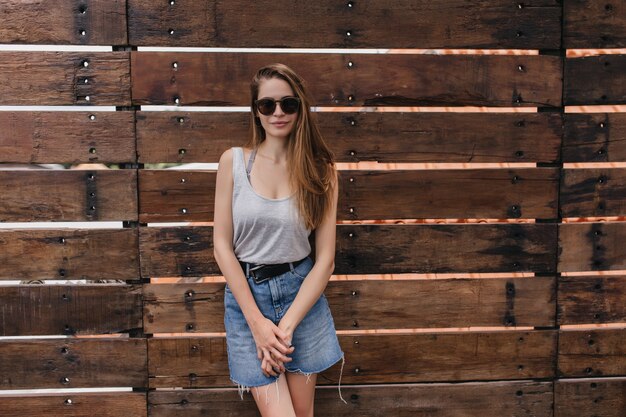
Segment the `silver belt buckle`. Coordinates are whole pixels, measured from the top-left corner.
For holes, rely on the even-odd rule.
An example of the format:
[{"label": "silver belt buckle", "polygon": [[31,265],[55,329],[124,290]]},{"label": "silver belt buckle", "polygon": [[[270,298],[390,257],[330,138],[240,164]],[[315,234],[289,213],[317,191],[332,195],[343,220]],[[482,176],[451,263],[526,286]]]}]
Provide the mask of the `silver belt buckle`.
[{"label": "silver belt buckle", "polygon": [[266,266],[265,264],[259,264],[252,268],[249,268],[249,272],[252,273],[252,276],[255,283],[258,284],[268,280],[271,277],[259,278],[253,272],[262,268]]}]

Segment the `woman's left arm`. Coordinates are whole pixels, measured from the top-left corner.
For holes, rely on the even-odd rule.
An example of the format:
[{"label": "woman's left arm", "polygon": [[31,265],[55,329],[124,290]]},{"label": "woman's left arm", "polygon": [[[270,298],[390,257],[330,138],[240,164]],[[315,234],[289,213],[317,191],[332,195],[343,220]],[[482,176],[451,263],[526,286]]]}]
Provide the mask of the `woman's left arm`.
[{"label": "woman's left arm", "polygon": [[332,200],[331,206],[320,225],[315,229],[315,264],[303,282],[299,291],[292,304],[279,323],[278,327],[292,335],[294,330],[312,307],[317,301],[323,292],[335,267],[336,225],[338,193],[338,183],[337,172],[335,171]]}]

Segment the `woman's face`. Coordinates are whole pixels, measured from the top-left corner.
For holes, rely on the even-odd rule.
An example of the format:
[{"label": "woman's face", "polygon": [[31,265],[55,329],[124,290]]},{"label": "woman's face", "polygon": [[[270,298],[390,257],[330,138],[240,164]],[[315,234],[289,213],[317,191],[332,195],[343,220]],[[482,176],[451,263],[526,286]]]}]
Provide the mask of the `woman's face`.
[{"label": "woman's face", "polygon": [[[260,118],[261,124],[265,131],[266,137],[285,138],[289,136],[295,125],[298,116],[298,112],[291,114],[285,113],[282,109],[281,103],[277,103],[273,113],[267,116],[262,114],[255,108],[256,116]],[[279,100],[285,97],[294,96],[294,92],[287,82],[279,78],[261,79],[259,86],[259,91],[257,99],[270,98]]]}]

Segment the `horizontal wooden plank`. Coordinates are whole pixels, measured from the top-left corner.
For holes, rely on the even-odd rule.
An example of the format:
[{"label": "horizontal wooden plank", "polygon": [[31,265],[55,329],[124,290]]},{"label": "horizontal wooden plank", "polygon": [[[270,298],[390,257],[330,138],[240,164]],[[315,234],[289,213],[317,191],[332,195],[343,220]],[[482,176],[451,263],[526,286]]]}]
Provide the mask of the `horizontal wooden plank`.
[{"label": "horizontal wooden plank", "polygon": [[0,171],[0,199],[3,203],[0,207],[0,221],[5,222],[48,221],[93,221],[116,220],[137,220],[137,170],[55,170],[37,169],[35,170],[14,170]]},{"label": "horizontal wooden plank", "polygon": [[626,168],[583,168],[581,169],[563,169],[561,177],[560,202],[562,217],[587,217],[620,216],[626,215]]},{"label": "horizontal wooden plank", "polygon": [[563,162],[621,162],[626,161],[626,113],[570,113],[564,115],[563,156]]},{"label": "horizontal wooden plank", "polygon": [[[479,55],[364,54],[240,53],[162,52],[132,51],[131,56],[133,84],[132,89],[133,104],[175,104],[177,98],[180,105],[250,105],[249,83],[252,76],[262,66],[274,62],[281,62],[291,67],[307,81],[314,104],[324,106],[364,105],[369,106],[468,106],[561,106],[561,57],[544,55],[497,56]],[[393,77],[380,77],[380,68],[393,69]]]},{"label": "horizontal wooden plank", "polygon": [[[443,383],[377,386],[341,386],[341,395],[347,401],[347,405],[341,401],[337,387],[320,387],[316,390],[314,407],[316,414],[327,416],[342,416],[377,417],[385,415],[393,416],[426,415],[434,417],[460,417],[477,416],[490,417],[531,415],[537,417],[552,417],[552,382],[509,381],[448,384]],[[210,415],[215,417],[235,415],[242,417],[255,417],[259,415],[252,394],[244,394],[242,401],[236,389],[149,390],[148,397],[150,413],[152,417],[165,417],[181,415],[192,416]]]},{"label": "horizontal wooden plank", "polygon": [[564,105],[595,105],[626,104],[626,55],[610,54],[605,55],[581,57],[577,58],[566,58],[565,63],[563,97]]},{"label": "horizontal wooden plank", "polygon": [[4,111],[0,113],[0,125],[5,126],[0,132],[0,162],[21,163],[97,163],[136,162],[136,154],[134,134],[134,113],[129,111],[109,112],[90,112]]},{"label": "horizontal wooden plank", "polygon": [[60,415],[70,417],[81,417],[95,415],[102,417],[147,417],[147,409],[146,394],[139,392],[109,392],[87,393],[73,393],[54,394],[42,393],[27,395],[0,395],[0,407],[3,411],[3,416],[10,417],[21,417],[26,413],[33,416]]},{"label": "horizontal wooden plank", "polygon": [[[338,337],[346,358],[341,382],[349,384],[372,383],[409,383],[413,382],[546,378],[554,376],[554,358],[556,354],[556,331],[499,331],[495,332],[457,332],[348,336]],[[174,387],[193,388],[211,386],[231,386],[227,361],[226,339],[219,337],[198,338],[148,338],[150,388]],[[318,385],[338,384],[342,360],[318,376]]]},{"label": "horizontal wooden plank", "polygon": [[96,229],[74,230],[70,229],[44,230],[0,230],[0,279],[14,280],[19,279],[29,280],[50,279],[86,279],[90,280],[111,279],[137,279],[139,274],[138,236],[137,229]]},{"label": "horizontal wooden plank", "polygon": [[[316,116],[322,133],[338,162],[376,161],[385,162],[557,162],[562,133],[562,119],[559,113],[460,113],[432,112],[419,113],[386,112],[316,112]],[[139,162],[146,163],[170,162],[175,163],[204,162],[218,162],[222,152],[233,146],[243,146],[249,135],[250,114],[239,112],[170,112],[138,111],[137,116],[137,143]]]},{"label": "horizontal wooden plank", "polygon": [[603,329],[583,330],[561,330],[559,334],[558,367],[558,375],[565,377],[587,377],[610,376],[622,376],[626,374],[626,346],[624,342],[626,335],[626,328],[613,329],[607,328]]},{"label": "horizontal wooden plank", "polygon": [[107,105],[130,106],[130,66],[129,53],[120,51],[112,52],[98,52],[0,51],[0,105],[96,105]]},{"label": "horizontal wooden plank", "polygon": [[562,272],[612,270],[626,270],[626,248],[622,243],[626,238],[626,222],[597,222],[595,223],[563,224],[559,225],[559,263],[558,270]]},{"label": "horizontal wooden plank", "polygon": [[555,405],[555,417],[577,417],[581,415],[592,415],[606,417],[621,417],[626,415],[626,378],[609,379],[601,378],[586,378],[575,380],[557,380],[555,383],[554,399]]},{"label": "horizontal wooden plank", "polygon": [[146,339],[132,338],[133,339],[112,338],[80,339],[70,338],[68,339],[31,340],[0,340],[0,389],[72,388],[105,387],[123,386],[128,387],[146,387],[147,350]]},{"label": "horizontal wooden plank", "polygon": [[553,0],[534,1],[531,7],[519,7],[504,0],[492,1],[486,4],[481,2],[410,0],[390,0],[371,2],[337,2],[330,0],[303,3],[290,0],[277,0],[270,4],[253,3],[243,0],[216,0],[182,5],[158,6],[150,0],[129,0],[129,38],[132,45],[247,47],[343,48],[512,48],[521,49],[558,48],[560,44],[560,4]]},{"label": "horizontal wooden plank", "polygon": [[[330,281],[324,292],[332,310],[336,330],[368,329],[431,328],[476,326],[553,326],[555,322],[555,277],[536,277],[531,279],[523,278],[405,280]],[[186,332],[224,332],[223,283],[203,283],[199,284],[147,284],[144,289],[144,329],[145,333]]]},{"label": "horizontal wooden plank", "polygon": [[559,325],[598,323],[621,323],[626,322],[626,277],[622,276],[560,276],[558,286],[558,309],[557,316]]},{"label": "horizontal wooden plank", "polygon": [[[354,170],[340,171],[339,197],[337,219],[343,220],[438,218],[556,218],[559,172],[556,168],[502,169],[404,170],[378,170],[374,171]],[[212,221],[215,191],[215,172],[206,172],[175,170],[139,170],[139,180],[140,222]]]},{"label": "horizontal wooden plank", "polygon": [[[556,268],[556,224],[481,224],[447,225],[439,224],[399,225],[337,225],[335,274],[428,273],[481,272],[554,272]],[[193,226],[189,227],[149,227],[140,229],[140,248],[142,277],[221,275],[213,256],[212,227]]]},{"label": "horizontal wooden plank", "polygon": [[0,28],[0,43],[41,44],[109,45],[121,45],[127,43],[126,28],[126,0],[100,0],[90,1],[88,6],[74,2],[60,2],[52,0],[47,0],[32,2],[26,2],[18,0],[4,0],[0,5],[0,14],[3,18],[3,24]]},{"label": "horizontal wooden plank", "polygon": [[613,3],[602,0],[569,0],[563,3],[563,38],[564,48],[570,49],[579,48],[626,48],[626,10],[620,2]]},{"label": "horizontal wooden plank", "polygon": [[141,331],[142,326],[142,287],[130,285],[82,285],[44,285],[0,286],[0,336],[53,335],[95,334]]}]

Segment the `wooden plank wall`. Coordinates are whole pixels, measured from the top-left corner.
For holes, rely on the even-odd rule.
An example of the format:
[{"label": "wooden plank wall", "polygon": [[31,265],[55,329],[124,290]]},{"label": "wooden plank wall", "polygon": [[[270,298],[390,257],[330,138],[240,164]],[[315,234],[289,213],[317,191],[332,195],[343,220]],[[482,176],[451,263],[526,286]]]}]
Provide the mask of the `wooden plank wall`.
[{"label": "wooden plank wall", "polygon": [[[8,163],[0,173],[0,222],[67,222],[120,221],[124,227],[0,228],[0,280],[40,280],[57,285],[0,285],[0,391],[2,415],[140,416],[257,415],[249,395],[242,402],[228,377],[223,322],[223,280],[196,278],[220,275],[211,250],[215,171],[154,169],[152,163],[216,162],[226,148],[241,145],[247,134],[247,114],[235,111],[155,111],[146,105],[246,106],[249,80],[259,65],[283,61],[303,75],[311,86],[323,132],[342,166],[335,274],[326,291],[346,358],[340,386],[347,405],[338,399],[339,364],[320,375],[315,413],[336,416],[428,415],[437,416],[622,416],[626,414],[626,276],[626,222],[626,119],[623,113],[572,112],[568,106],[626,105],[626,55],[608,54],[576,58],[566,53],[575,48],[626,48],[626,8],[616,2],[592,0],[480,1],[442,0],[316,1],[276,0],[270,3],[235,0],[175,1],[125,0],[9,2],[0,3],[0,44],[111,45],[112,51],[0,51],[0,106],[84,106],[82,111],[0,110],[0,162]],[[146,51],[140,47],[275,48],[269,51]],[[103,392],[11,394],[13,389],[107,388]],[[115,169],[50,170],[36,164],[106,164]],[[368,54],[353,48],[401,48],[389,54]],[[446,112],[476,105],[499,112]],[[518,50],[517,54],[479,54],[475,50]],[[452,55],[433,54],[433,49],[459,49]],[[177,283],[163,284],[159,277],[180,277]],[[115,112],[89,108],[94,105],[115,106]],[[297,53],[293,48],[320,48],[311,53]],[[30,340],[14,336],[59,336]],[[88,284],[65,284],[80,278]],[[164,222],[189,222],[174,227]]]}]

